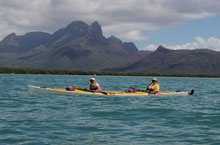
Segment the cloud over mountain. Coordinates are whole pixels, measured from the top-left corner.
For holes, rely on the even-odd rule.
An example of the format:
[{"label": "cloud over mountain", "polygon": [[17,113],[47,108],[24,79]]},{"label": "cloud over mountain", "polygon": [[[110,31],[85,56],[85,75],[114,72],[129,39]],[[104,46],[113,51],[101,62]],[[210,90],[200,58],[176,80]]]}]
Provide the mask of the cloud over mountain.
[{"label": "cloud over mountain", "polygon": [[144,36],[140,31],[147,30],[153,30],[167,28],[180,24],[186,21],[202,18],[220,13],[220,0],[208,0],[210,1],[202,0],[165,0],[119,0],[115,1],[95,0],[44,0],[21,0],[17,1],[13,0],[8,0],[6,1],[0,1],[0,32],[1,30],[0,39],[1,39],[10,33],[15,32],[19,34],[23,34],[27,32],[36,30],[41,31],[52,32],[61,27],[63,27],[71,21],[76,20],[81,20],[90,23],[96,20],[100,22],[102,26],[105,35],[115,35],[124,40],[141,40],[148,39],[148,36]]}]

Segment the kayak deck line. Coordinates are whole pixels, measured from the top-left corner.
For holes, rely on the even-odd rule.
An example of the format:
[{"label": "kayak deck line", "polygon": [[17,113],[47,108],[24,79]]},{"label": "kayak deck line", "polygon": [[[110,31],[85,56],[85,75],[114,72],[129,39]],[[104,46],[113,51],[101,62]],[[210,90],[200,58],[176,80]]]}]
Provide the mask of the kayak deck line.
[{"label": "kayak deck line", "polygon": [[73,96],[78,94],[93,95],[104,95],[121,96],[139,96],[156,95],[192,95],[194,94],[194,90],[189,91],[191,92],[179,91],[173,91],[161,92],[154,94],[148,93],[150,92],[138,91],[133,92],[117,91],[104,91],[98,92],[87,90],[80,89],[68,90],[61,88],[53,88],[43,87],[28,85],[28,91],[31,93],[44,94],[61,95],[69,95]]}]

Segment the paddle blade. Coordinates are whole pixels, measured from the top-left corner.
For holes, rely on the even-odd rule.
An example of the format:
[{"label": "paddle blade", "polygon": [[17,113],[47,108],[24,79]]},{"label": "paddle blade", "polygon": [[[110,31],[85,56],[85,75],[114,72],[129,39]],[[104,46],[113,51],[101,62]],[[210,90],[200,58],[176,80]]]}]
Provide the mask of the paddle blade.
[{"label": "paddle blade", "polygon": [[189,95],[193,95],[194,93],[194,89],[192,89],[190,93],[189,91]]},{"label": "paddle blade", "polygon": [[106,92],[101,92],[102,94],[107,95],[109,94]]}]

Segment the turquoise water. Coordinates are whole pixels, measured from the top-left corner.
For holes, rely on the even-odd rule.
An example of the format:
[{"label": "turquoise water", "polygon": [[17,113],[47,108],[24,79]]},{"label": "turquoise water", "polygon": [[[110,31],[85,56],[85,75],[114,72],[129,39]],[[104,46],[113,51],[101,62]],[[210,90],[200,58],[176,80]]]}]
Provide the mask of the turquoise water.
[{"label": "turquoise water", "polygon": [[[160,77],[158,78],[162,91],[180,90],[187,91],[195,88],[195,95],[191,96],[162,96],[132,97],[96,96],[83,96],[85,95],[71,96],[48,95],[42,94],[28,94],[27,85],[32,85],[64,88],[69,85],[75,85],[79,87],[84,88],[89,86],[88,81],[91,76],[75,76],[37,75],[13,75],[0,75],[1,86],[0,95],[0,144],[34,144],[38,145],[51,144],[96,144],[162,144],[207,144],[218,145],[220,142],[220,79],[202,78],[166,78]],[[102,90],[125,90],[131,86],[140,89],[144,89],[150,81],[151,77],[123,77],[95,76],[101,86]]]}]

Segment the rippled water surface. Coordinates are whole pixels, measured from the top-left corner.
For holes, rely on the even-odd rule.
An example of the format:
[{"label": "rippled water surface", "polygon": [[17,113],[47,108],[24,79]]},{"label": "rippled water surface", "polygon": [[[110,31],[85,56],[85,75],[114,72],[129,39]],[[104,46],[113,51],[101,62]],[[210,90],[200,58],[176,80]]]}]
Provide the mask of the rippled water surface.
[{"label": "rippled water surface", "polygon": [[[132,97],[96,96],[83,96],[85,95],[71,96],[48,95],[42,94],[29,94],[27,85],[31,85],[64,88],[69,85],[74,85],[83,88],[89,87],[88,81],[91,76],[76,76],[40,75],[0,75],[0,144],[84,144],[180,144],[207,144],[220,145],[220,79],[202,78],[169,78],[159,77],[158,79],[161,87],[161,91],[171,91],[180,90],[187,91],[195,88],[195,94],[192,96],[160,96]],[[151,77],[123,77],[95,76],[103,90],[117,90],[122,91],[127,89],[131,86],[140,89],[144,89],[151,80]]]}]

